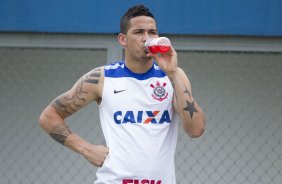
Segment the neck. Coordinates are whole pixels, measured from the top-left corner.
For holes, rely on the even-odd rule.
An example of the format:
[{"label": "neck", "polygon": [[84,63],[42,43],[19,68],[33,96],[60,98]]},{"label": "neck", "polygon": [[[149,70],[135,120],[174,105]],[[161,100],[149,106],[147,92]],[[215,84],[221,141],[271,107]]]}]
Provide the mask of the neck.
[{"label": "neck", "polygon": [[145,73],[151,68],[153,63],[153,59],[140,61],[134,61],[125,59],[125,63],[127,68],[131,70],[132,72],[140,74]]}]

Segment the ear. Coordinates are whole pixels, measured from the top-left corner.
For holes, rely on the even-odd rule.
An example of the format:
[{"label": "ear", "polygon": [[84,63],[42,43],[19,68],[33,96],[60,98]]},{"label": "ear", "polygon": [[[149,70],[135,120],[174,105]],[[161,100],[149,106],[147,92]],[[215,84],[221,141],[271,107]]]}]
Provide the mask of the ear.
[{"label": "ear", "polygon": [[118,40],[121,46],[126,47],[127,45],[126,39],[126,35],[121,33],[119,33],[118,36]]}]

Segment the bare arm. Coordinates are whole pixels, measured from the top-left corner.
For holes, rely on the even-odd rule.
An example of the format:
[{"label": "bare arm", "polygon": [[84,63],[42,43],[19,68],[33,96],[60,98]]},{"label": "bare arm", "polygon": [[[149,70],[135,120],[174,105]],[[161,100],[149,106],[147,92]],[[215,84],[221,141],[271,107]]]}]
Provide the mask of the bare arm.
[{"label": "bare arm", "polygon": [[175,110],[179,113],[184,129],[188,135],[194,138],[201,136],[203,134],[205,125],[205,117],[204,113],[195,100],[192,95],[192,91],[189,79],[183,70],[177,66],[178,64],[176,51],[172,48],[170,52],[163,54],[147,54],[150,56],[154,57],[158,63],[158,64],[163,71],[165,71],[171,82],[173,86],[174,90],[174,96],[173,105]]},{"label": "bare arm", "polygon": [[191,137],[195,138],[200,136],[203,134],[205,125],[205,117],[204,113],[195,100],[192,95],[192,91],[191,86],[189,80],[186,75],[182,69],[178,68],[175,72],[176,73],[171,73],[170,78],[175,91],[174,102],[174,106],[175,110],[179,113],[185,130]]},{"label": "bare arm", "polygon": [[103,83],[103,79],[102,68],[96,68],[85,75],[79,79],[73,87],[68,91],[62,94],[53,100],[45,109],[42,113],[39,119],[39,123],[42,128],[56,141],[74,151],[84,156],[88,161],[96,166],[101,166],[108,153],[108,149],[104,146],[98,146],[91,144],[76,134],[72,132],[65,122],[65,118],[73,114],[83,107],[93,101],[100,102],[101,91]]}]

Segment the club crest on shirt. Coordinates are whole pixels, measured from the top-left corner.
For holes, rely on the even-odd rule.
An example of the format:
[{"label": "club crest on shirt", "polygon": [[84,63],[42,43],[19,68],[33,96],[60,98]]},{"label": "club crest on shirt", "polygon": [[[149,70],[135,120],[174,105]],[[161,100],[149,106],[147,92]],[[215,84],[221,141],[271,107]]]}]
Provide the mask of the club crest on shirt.
[{"label": "club crest on shirt", "polygon": [[168,97],[168,93],[165,88],[166,84],[164,81],[161,85],[159,81],[158,80],[154,86],[154,84],[150,84],[150,86],[153,90],[152,95],[153,98],[159,101],[163,101],[164,100]]}]

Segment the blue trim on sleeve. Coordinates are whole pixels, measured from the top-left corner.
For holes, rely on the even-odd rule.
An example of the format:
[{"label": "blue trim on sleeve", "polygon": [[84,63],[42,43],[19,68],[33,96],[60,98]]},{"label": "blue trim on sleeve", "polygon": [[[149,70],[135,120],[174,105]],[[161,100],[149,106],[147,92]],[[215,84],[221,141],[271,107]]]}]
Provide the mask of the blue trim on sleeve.
[{"label": "blue trim on sleeve", "polygon": [[145,80],[152,77],[158,77],[160,78],[166,76],[165,72],[162,71],[155,62],[154,62],[152,67],[145,73],[140,74],[132,72],[131,70],[127,68],[124,61],[119,61],[121,62],[117,62],[107,65],[105,65],[105,77],[113,78],[130,77],[134,78],[138,80]]}]

